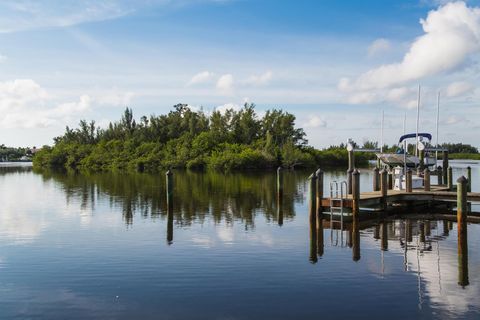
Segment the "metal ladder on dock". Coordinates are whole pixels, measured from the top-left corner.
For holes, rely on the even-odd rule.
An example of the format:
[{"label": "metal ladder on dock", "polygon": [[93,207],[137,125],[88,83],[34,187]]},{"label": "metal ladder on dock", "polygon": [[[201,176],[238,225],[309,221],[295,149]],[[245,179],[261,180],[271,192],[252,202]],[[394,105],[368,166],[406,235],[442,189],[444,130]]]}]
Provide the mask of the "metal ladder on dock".
[{"label": "metal ladder on dock", "polygon": [[[343,228],[344,206],[344,201],[347,196],[347,185],[346,181],[336,182],[338,181],[331,181],[330,184],[330,218],[331,240],[331,244],[336,246],[338,245],[338,230],[335,230],[336,236],[336,241],[334,245],[333,237],[333,223],[339,221],[334,221],[333,218],[334,213],[340,213],[340,239],[341,245],[343,248]],[[340,206],[335,206],[336,201],[340,203]]]}]

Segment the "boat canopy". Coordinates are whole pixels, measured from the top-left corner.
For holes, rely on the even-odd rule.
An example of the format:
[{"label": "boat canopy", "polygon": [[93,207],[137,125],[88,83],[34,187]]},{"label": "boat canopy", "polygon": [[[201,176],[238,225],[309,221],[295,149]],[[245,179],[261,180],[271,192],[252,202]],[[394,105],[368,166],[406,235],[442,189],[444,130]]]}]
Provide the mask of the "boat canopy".
[{"label": "boat canopy", "polygon": [[[409,134],[408,134],[401,136],[399,140],[399,145],[403,140],[411,138],[415,138],[417,135],[416,133],[411,133]],[[429,140],[433,139],[432,138],[432,135],[428,133],[418,133],[419,138],[420,137],[423,137],[428,139]]]}]

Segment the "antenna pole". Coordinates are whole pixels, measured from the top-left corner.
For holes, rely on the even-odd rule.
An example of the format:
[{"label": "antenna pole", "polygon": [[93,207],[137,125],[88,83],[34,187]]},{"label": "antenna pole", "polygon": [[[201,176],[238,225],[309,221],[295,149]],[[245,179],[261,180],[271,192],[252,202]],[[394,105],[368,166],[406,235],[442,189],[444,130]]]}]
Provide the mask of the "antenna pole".
[{"label": "antenna pole", "polygon": [[[436,126],[436,147],[438,150],[439,145],[439,120],[440,102],[440,91],[438,92],[437,101],[437,109]],[[436,152],[436,162],[434,163],[437,163],[438,159],[438,151],[437,149]],[[436,167],[436,164],[435,165]]]},{"label": "antenna pole", "polygon": [[382,114],[381,131],[381,140],[380,153],[383,153],[384,139],[384,110],[382,110]]},{"label": "antenna pole", "polygon": [[415,156],[418,157],[418,145],[419,145],[418,141],[419,125],[420,107],[420,102],[421,88],[419,84],[418,90],[418,94],[417,109],[416,129],[416,145]]}]

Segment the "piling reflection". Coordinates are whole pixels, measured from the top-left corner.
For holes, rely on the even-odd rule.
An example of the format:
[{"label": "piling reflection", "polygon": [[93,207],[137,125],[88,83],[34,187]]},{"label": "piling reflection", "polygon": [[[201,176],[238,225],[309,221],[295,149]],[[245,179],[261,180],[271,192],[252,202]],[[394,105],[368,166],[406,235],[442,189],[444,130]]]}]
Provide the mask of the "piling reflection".
[{"label": "piling reflection", "polygon": [[463,233],[458,235],[458,284],[463,287],[469,285],[468,262],[468,250],[467,235],[466,231]]}]

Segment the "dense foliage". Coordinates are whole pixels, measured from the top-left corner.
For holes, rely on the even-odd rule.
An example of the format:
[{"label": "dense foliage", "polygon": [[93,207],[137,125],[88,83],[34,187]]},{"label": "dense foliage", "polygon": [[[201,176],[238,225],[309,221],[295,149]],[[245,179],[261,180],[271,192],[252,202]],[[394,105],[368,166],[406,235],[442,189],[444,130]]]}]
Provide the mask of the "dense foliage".
[{"label": "dense foliage", "polygon": [[90,122],[82,120],[76,129],[66,128],[65,134],[54,139],[56,144],[52,147],[46,146],[34,156],[34,165],[41,167],[56,167],[101,170],[130,168],[140,171],[154,171],[161,168],[173,167],[180,168],[212,168],[225,170],[275,167],[279,165],[286,167],[309,167],[317,164],[318,154],[313,148],[308,147],[303,129],[295,128],[295,116],[281,110],[268,110],[262,118],[257,117],[253,104],[246,104],[239,112],[232,109],[223,112],[215,111],[209,116],[202,111],[193,111],[185,104],[178,104],[166,115],[143,117],[136,123],[131,109],[127,108],[120,121],[112,123],[105,129],[98,128],[94,121]]},{"label": "dense foliage", "polygon": [[24,161],[28,159],[31,159],[32,153],[31,149],[29,148],[20,148],[8,147],[1,143],[0,148],[0,161]]}]

